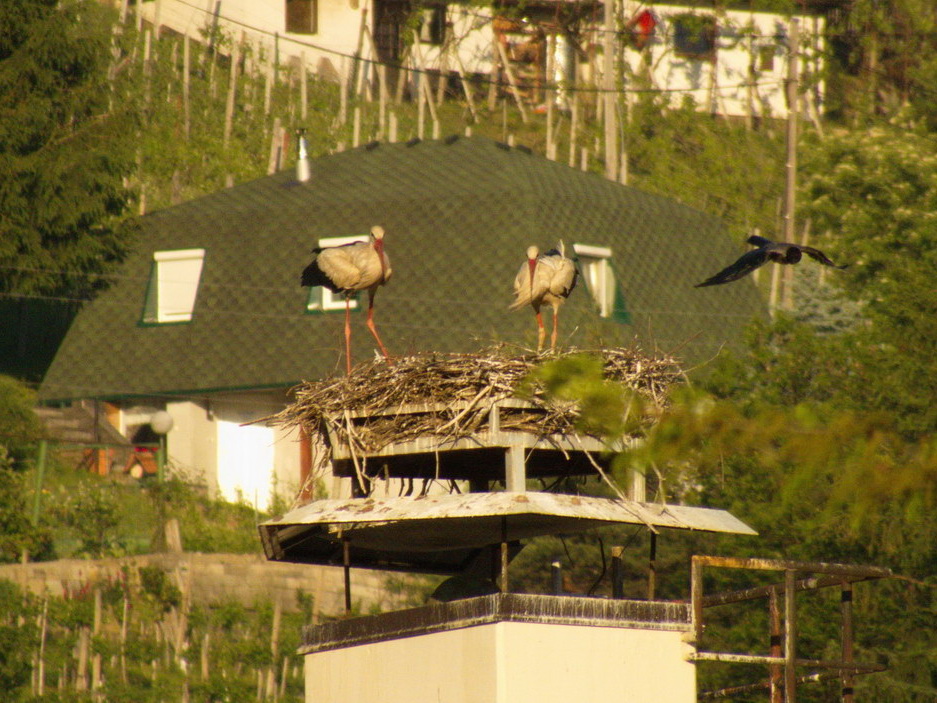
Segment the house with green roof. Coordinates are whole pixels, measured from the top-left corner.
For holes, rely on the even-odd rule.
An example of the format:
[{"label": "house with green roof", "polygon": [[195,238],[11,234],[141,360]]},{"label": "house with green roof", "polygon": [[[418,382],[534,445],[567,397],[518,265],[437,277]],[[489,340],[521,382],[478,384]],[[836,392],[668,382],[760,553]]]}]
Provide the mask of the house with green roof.
[{"label": "house with green roof", "polygon": [[[514,277],[531,243],[548,250],[561,239],[578,260],[582,281],[562,309],[559,344],[565,347],[636,344],[675,353],[689,365],[710,358],[724,345],[737,340],[744,325],[767,311],[752,280],[700,290],[692,286],[738,256],[739,249],[715,217],[677,203],[482,137],[450,137],[443,140],[372,144],[310,160],[307,181],[286,170],[141,217],[139,243],[114,277],[112,285],[78,314],[41,385],[39,398],[48,405],[90,400],[106,403],[117,428],[133,441],[155,411],[167,410],[175,421],[167,437],[169,459],[178,470],[202,476],[211,491],[266,507],[274,489],[295,493],[308,466],[309,442],[254,421],[281,410],[296,383],[344,373],[344,300],[321,288],[301,288],[300,273],[311,259],[311,250],[367,234],[373,225],[382,225],[394,276],[376,295],[375,322],[392,356],[428,352],[468,352],[500,343],[536,348],[536,326],[532,310],[509,311]],[[355,364],[375,358],[373,339],[364,326],[365,295],[353,316],[352,354]]]}]

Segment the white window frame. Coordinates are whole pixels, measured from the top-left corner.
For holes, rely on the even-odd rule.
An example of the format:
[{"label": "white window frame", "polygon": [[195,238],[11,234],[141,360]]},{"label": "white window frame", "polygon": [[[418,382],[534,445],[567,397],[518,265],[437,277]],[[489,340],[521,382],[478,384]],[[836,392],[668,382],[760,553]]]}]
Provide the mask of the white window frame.
[{"label": "white window frame", "polygon": [[204,264],[205,248],[158,251],[153,253],[153,267],[148,295],[146,322],[161,324],[191,321],[193,314]]},{"label": "white window frame", "polygon": [[614,275],[610,263],[612,252],[611,248],[584,244],[575,243],[573,247],[579,261],[580,270],[590,293],[598,307],[600,316],[604,318],[611,317],[614,309],[616,286]]},{"label": "white window frame", "polygon": [[[346,305],[345,296],[340,293],[334,293],[325,287],[311,287],[307,301],[307,311],[314,312],[344,310]],[[353,235],[351,236],[333,237],[319,239],[318,246],[322,248],[342,246],[348,244],[369,241],[369,235]],[[358,303],[357,298],[352,298],[349,305],[350,309],[357,309]]]}]

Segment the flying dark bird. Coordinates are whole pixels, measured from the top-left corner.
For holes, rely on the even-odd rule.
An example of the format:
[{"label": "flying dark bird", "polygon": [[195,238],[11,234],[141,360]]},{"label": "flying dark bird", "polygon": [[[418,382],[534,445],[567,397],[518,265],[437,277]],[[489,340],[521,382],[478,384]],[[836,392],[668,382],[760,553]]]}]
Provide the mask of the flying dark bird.
[{"label": "flying dark bird", "polygon": [[540,309],[544,303],[553,307],[553,329],[551,339],[551,349],[555,349],[558,332],[558,316],[559,308],[575,287],[579,274],[573,261],[565,256],[565,246],[560,240],[558,249],[552,249],[540,255],[537,246],[530,246],[527,250],[527,261],[520,267],[514,282],[515,300],[509,308],[515,310],[530,304],[535,311],[538,328],[538,353],[542,348],[545,336],[545,331]]},{"label": "flying dark bird", "polygon": [[388,281],[392,272],[390,262],[383,245],[384,231],[381,226],[373,226],[368,241],[348,244],[339,246],[313,249],[314,259],[302,272],[301,286],[323,286],[334,293],[343,293],[346,301],[345,331],[346,363],[347,372],[351,374],[351,347],[350,300],[358,291],[368,290],[369,301],[366,324],[376,340],[385,359],[390,362],[389,355],[379,336],[373,321],[373,304],[377,288]]},{"label": "flying dark bird", "polygon": [[836,265],[820,250],[812,247],[784,242],[774,242],[760,236],[753,235],[746,239],[748,243],[758,248],[745,253],[735,262],[716,274],[695,286],[702,287],[723,284],[740,279],[768,262],[773,262],[781,264],[797,264],[805,254],[823,265],[839,269],[846,269],[846,265],[840,266]]}]

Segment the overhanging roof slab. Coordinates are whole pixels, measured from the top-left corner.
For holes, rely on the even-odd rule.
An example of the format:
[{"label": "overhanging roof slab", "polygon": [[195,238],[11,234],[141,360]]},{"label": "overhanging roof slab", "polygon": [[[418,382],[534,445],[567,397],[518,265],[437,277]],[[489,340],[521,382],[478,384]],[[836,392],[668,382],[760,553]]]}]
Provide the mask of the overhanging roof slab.
[{"label": "overhanging roof slab", "polygon": [[725,510],[649,503],[597,497],[533,492],[501,492],[435,495],[414,498],[326,500],[315,501],[259,525],[266,556],[272,560],[327,564],[342,564],[344,539],[348,539],[352,566],[450,573],[460,572],[477,559],[480,549],[504,541],[513,542],[543,535],[569,533],[615,524],[642,524],[654,530],[664,528],[751,535],[757,532]]}]

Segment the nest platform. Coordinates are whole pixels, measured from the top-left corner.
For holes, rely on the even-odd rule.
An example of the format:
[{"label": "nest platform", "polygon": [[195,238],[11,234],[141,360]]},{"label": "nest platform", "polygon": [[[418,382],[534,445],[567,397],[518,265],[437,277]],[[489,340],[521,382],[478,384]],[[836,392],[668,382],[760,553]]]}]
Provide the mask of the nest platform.
[{"label": "nest platform", "polygon": [[342,477],[469,481],[472,491],[486,491],[490,482],[502,481],[506,490],[522,490],[527,478],[546,479],[594,475],[607,469],[609,452],[622,449],[622,443],[613,446],[581,429],[578,404],[549,397],[535,373],[543,363],[579,356],[601,363],[602,379],[632,391],[653,407],[662,404],[666,389],[682,374],[675,360],[667,356],[649,357],[633,349],[614,348],[543,355],[509,355],[501,348],[473,354],[428,354],[396,359],[392,365],[379,360],[355,369],[350,376],[299,385],[294,391],[295,401],[271,420],[280,424],[298,426],[327,445],[333,474]]}]

